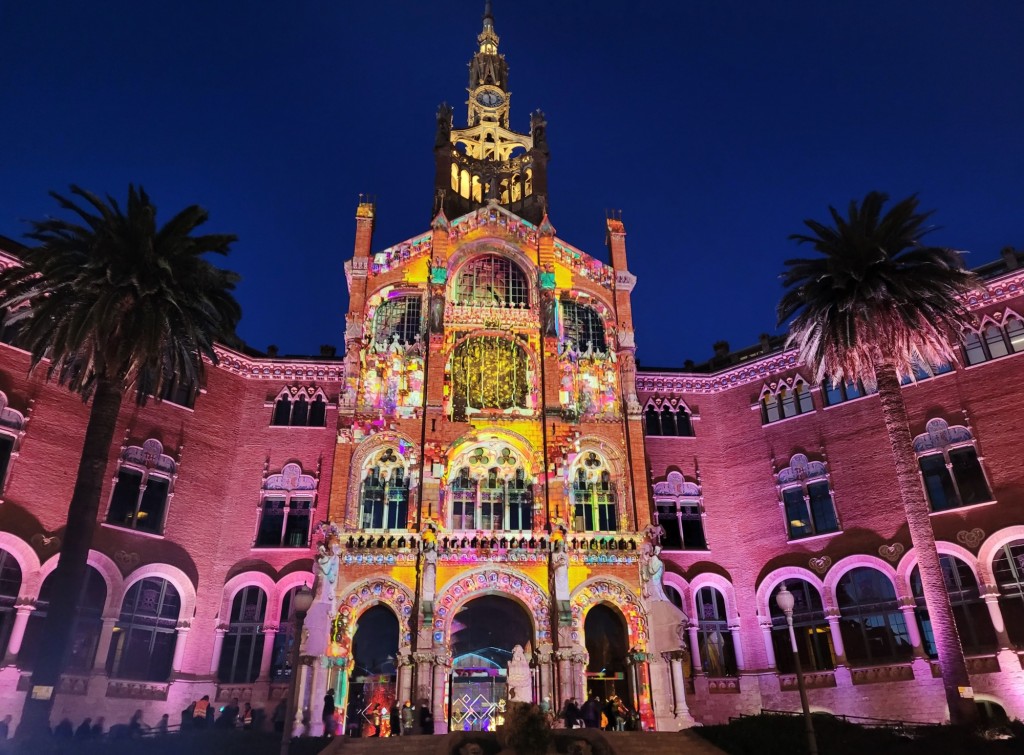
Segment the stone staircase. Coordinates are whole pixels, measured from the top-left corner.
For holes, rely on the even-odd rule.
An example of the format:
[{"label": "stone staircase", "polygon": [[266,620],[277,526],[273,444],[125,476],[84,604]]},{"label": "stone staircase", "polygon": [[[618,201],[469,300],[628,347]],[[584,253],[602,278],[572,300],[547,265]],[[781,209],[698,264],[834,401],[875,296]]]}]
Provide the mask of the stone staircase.
[{"label": "stone staircase", "polygon": [[[644,755],[724,755],[724,752],[695,733],[686,730],[679,732],[605,732],[601,733],[617,755],[632,755],[641,751]],[[380,739],[335,739],[319,755],[450,755],[450,745],[451,735],[439,736],[417,736]]]}]

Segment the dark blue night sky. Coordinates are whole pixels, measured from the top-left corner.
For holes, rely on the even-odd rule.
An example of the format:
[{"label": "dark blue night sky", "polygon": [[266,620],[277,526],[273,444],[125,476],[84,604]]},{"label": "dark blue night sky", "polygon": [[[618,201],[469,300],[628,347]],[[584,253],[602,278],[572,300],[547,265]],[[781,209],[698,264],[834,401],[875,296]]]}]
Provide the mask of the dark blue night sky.
[{"label": "dark blue night sky", "polygon": [[[897,196],[919,191],[923,207],[936,209],[934,242],[971,251],[970,265],[993,260],[1004,245],[1024,246],[1024,61],[1020,53],[1024,3],[909,0],[647,2],[495,0],[496,29],[510,65],[514,129],[526,131],[530,110],[540,107],[549,117],[551,219],[564,240],[602,258],[605,209],[621,209],[627,227],[640,360],[646,365],[679,366],[686,357],[702,362],[720,338],[740,348],[773,328],[782,261],[801,252],[787,238],[806,217],[825,217],[826,208],[878,188]],[[0,5],[0,234],[19,238],[26,220],[54,212],[47,191],[77,184],[122,198],[129,182],[142,183],[167,213],[195,201],[211,211],[210,229],[240,236],[227,265],[245,276],[238,294],[245,312],[240,334],[256,348],[278,343],[283,353],[317,353],[321,343],[340,344],[346,300],[342,263],[351,254],[357,194],[372,193],[378,201],[377,250],[426,230],[431,210],[435,111],[442,99],[456,104],[456,126],[463,125],[466,78],[484,3],[475,0],[414,2],[176,0],[172,2],[37,0]]]}]

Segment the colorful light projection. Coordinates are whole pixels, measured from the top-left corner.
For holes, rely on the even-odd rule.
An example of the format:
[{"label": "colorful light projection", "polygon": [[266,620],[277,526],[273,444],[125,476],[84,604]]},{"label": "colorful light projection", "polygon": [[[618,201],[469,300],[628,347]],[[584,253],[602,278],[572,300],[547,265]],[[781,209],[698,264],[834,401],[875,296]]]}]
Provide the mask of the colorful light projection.
[{"label": "colorful light projection", "polygon": [[412,294],[387,289],[371,299],[367,318],[373,325],[369,340],[362,352],[361,367],[362,375],[360,405],[374,408],[389,416],[413,417],[416,409],[422,406],[424,385],[424,343],[422,337],[422,298],[420,294]]},{"label": "colorful light projection", "polygon": [[448,364],[451,416],[456,421],[463,421],[467,418],[480,413],[514,416],[533,413],[536,403],[536,380],[526,350],[515,340],[503,334],[471,336],[456,345]]},{"label": "colorful light projection", "polygon": [[[608,346],[604,320],[595,308],[579,301],[567,300],[555,304],[555,327],[559,341],[559,402],[568,417],[578,419],[617,419],[620,414],[617,368],[615,351]],[[614,332],[607,335],[614,337]]]}]

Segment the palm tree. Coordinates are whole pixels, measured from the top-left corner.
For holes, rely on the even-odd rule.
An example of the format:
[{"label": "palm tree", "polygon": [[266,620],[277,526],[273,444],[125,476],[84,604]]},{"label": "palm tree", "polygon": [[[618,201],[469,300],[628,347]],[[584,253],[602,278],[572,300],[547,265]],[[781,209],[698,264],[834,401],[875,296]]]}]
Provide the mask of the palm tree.
[{"label": "palm tree", "polygon": [[852,200],[845,218],[833,207],[829,207],[834,227],[806,219],[811,235],[793,234],[790,239],[811,245],[821,257],[787,260],[783,280],[787,291],[777,307],[780,324],[792,318],[787,346],[795,345],[819,382],[826,378],[834,383],[861,380],[869,390],[877,387],[882,413],[896,468],[898,490],[918,560],[926,603],[934,634],[952,723],[975,722],[978,713],[971,700],[962,698],[958,688],[970,686],[968,671],[943,578],[901,388],[902,378],[914,379],[915,368],[931,372],[933,368],[956,361],[955,344],[964,325],[972,319],[963,296],[981,285],[974,274],[964,269],[957,251],[922,244],[929,213],[919,213],[916,195],[904,199],[882,214],[888,195],[870,191],[860,204]]},{"label": "palm tree", "polygon": [[209,216],[200,206],[187,207],[158,229],[155,209],[144,189],[130,186],[124,211],[109,195],[106,201],[74,185],[70,192],[85,201],[82,205],[51,192],[62,208],[78,215],[73,221],[51,218],[34,222],[27,236],[38,243],[25,253],[22,266],[0,272],[0,307],[6,312],[5,323],[18,326],[18,344],[30,351],[32,371],[46,361],[46,375],[92,403],[57,567],[52,575],[54,596],[42,628],[42,647],[52,650],[39,656],[32,674],[33,694],[27,694],[22,722],[25,733],[37,732],[47,724],[54,697],[45,688],[55,690],[64,667],[77,600],[82,590],[113,438],[123,395],[130,394],[141,404],[150,396],[160,396],[172,382],[200,385],[204,357],[216,364],[214,341],[232,336],[241,311],[232,294],[238,276],[213,266],[204,256],[208,253],[227,254],[234,235],[191,235]]}]

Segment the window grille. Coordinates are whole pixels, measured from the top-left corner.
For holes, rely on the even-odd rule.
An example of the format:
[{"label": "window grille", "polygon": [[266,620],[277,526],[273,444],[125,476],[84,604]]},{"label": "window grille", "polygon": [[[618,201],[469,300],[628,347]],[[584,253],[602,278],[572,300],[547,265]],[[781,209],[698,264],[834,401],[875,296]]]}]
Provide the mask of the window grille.
[{"label": "window grille", "polygon": [[524,308],[529,307],[529,290],[526,277],[520,268],[510,260],[498,255],[491,254],[474,258],[464,265],[457,275],[454,290],[455,303],[464,306],[487,307]]}]

